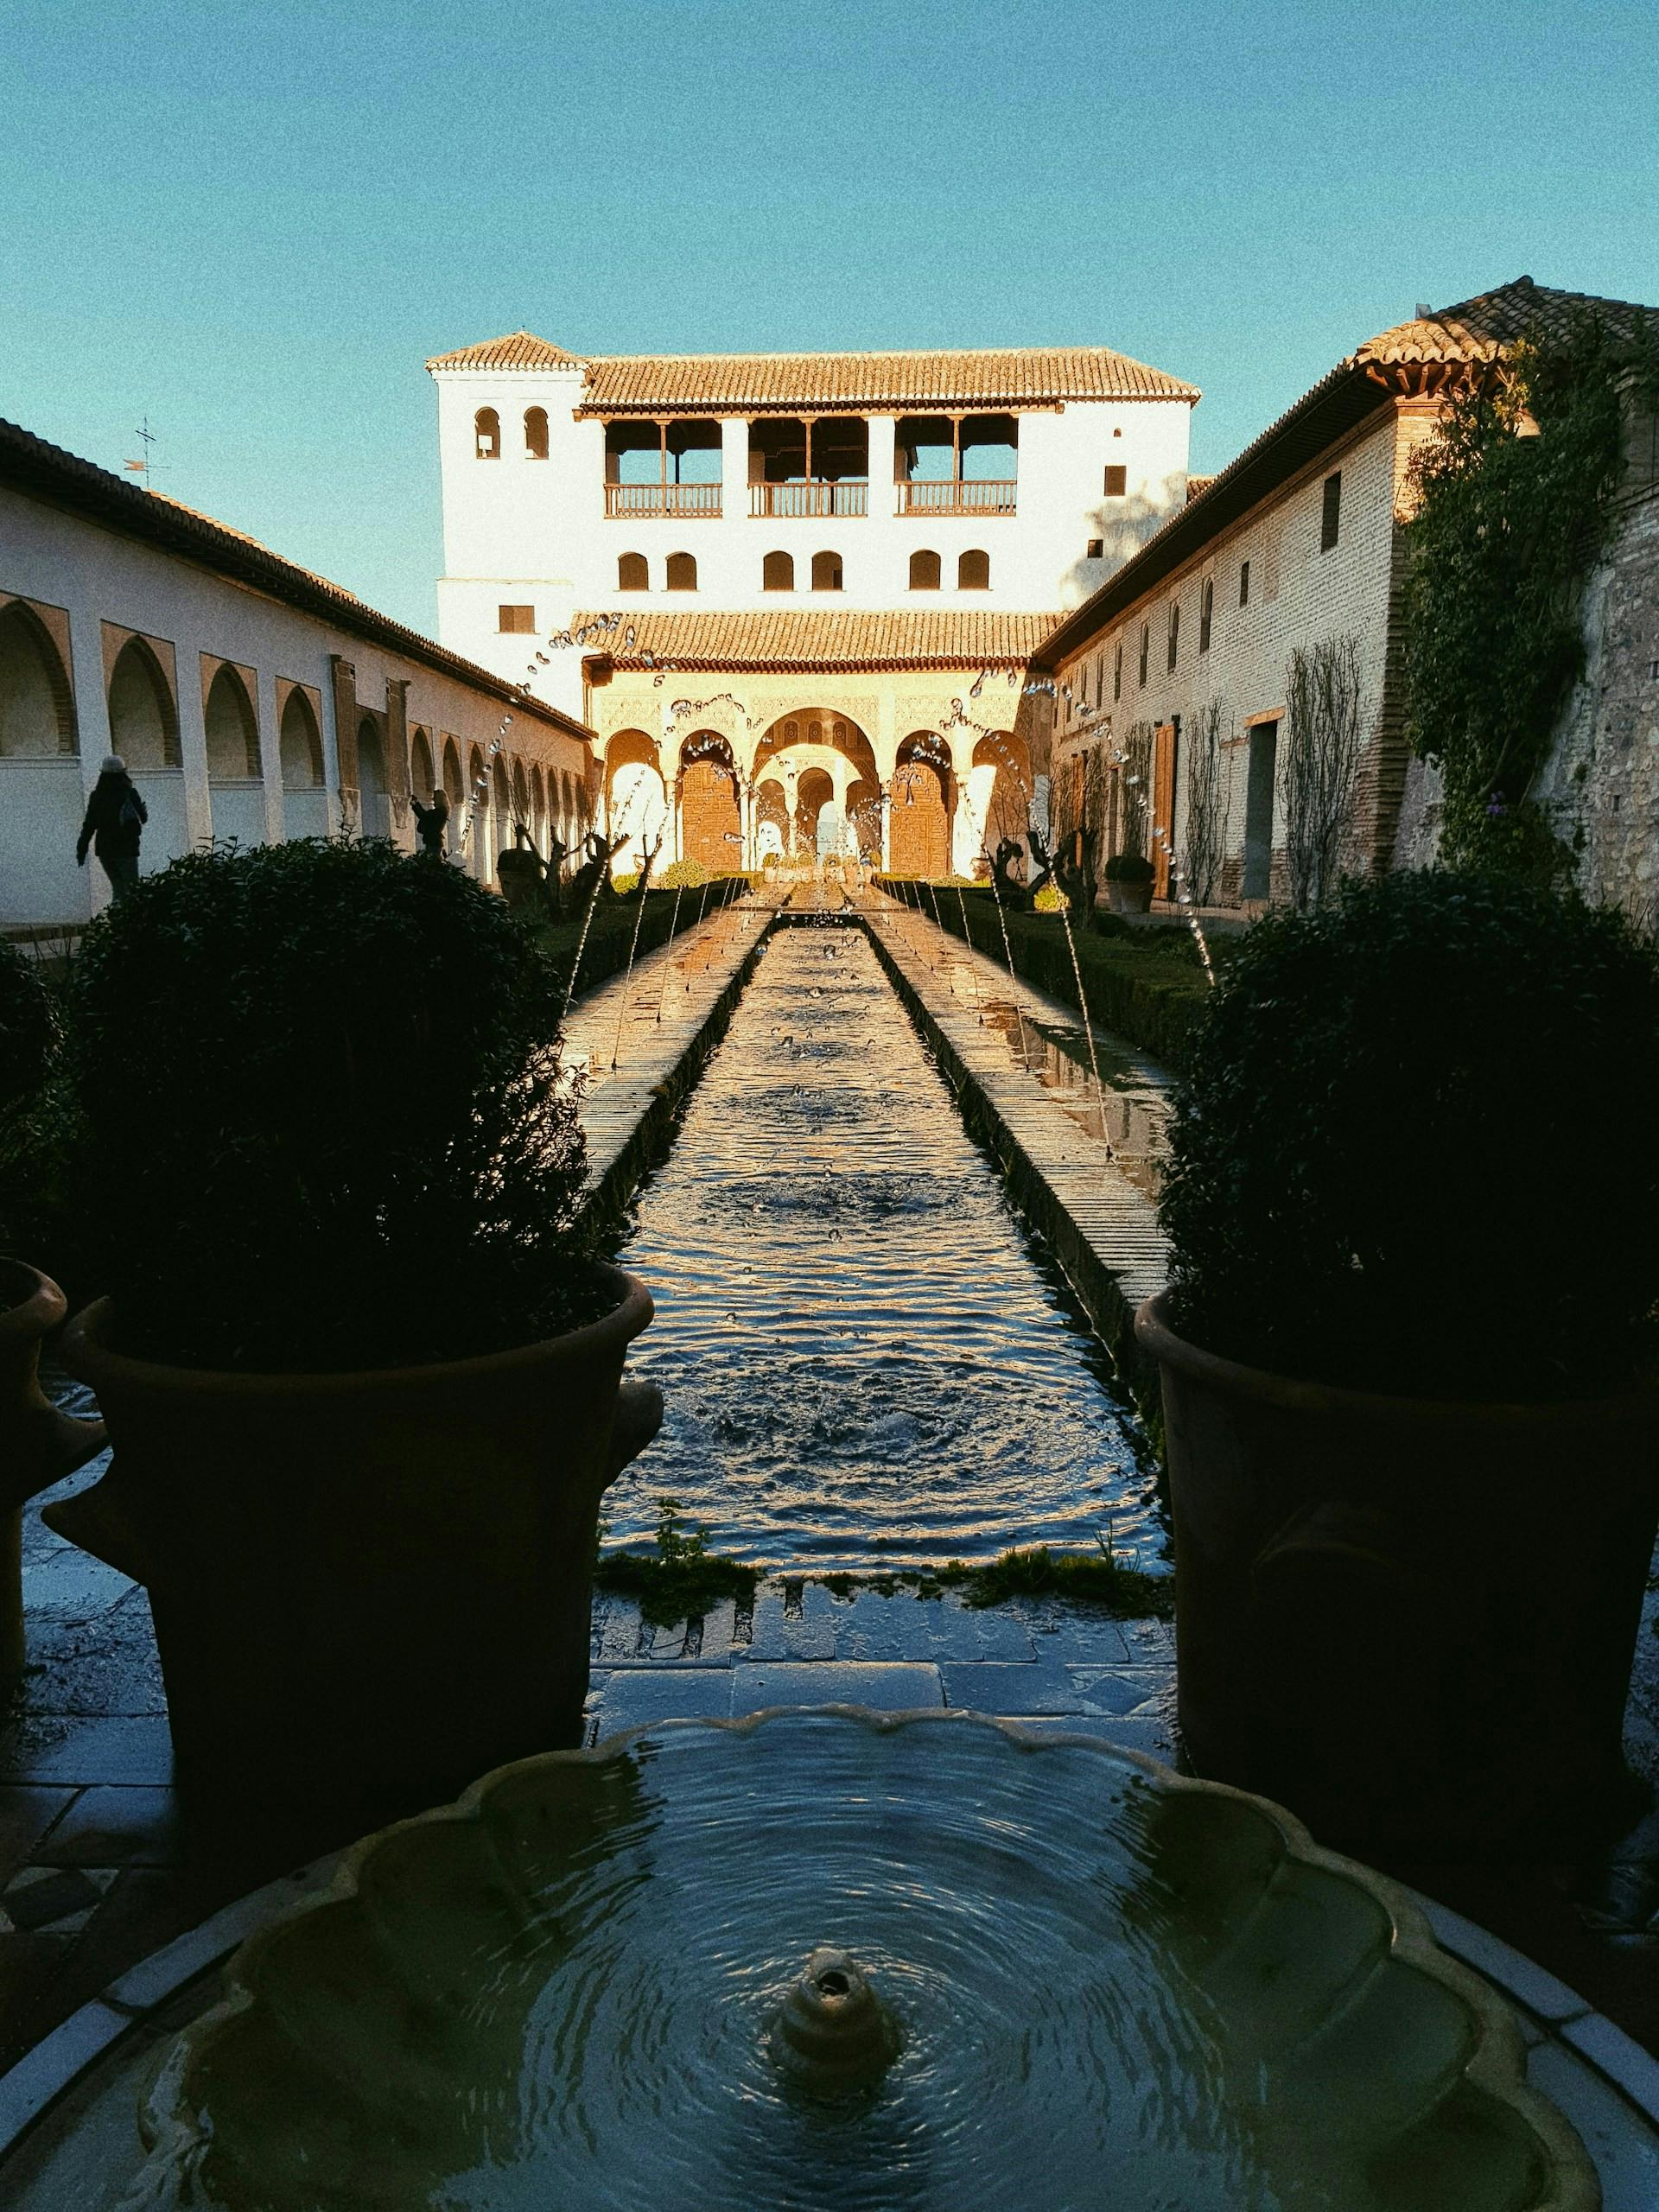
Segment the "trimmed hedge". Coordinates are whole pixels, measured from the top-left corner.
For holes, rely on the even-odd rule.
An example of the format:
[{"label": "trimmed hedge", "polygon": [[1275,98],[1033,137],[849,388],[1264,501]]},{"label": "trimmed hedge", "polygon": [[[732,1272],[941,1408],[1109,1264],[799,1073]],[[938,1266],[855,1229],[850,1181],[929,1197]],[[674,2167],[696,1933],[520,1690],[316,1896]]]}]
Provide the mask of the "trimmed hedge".
[{"label": "trimmed hedge", "polygon": [[[1073,930],[1090,1022],[1174,1068],[1184,1065],[1211,992],[1185,925],[1098,933],[1093,927]],[[935,887],[933,897],[924,887],[919,893],[920,912],[932,919],[936,896],[939,922],[960,938],[965,908],[969,941],[1000,966],[1011,951],[1015,971],[1034,988],[1076,1008],[1078,996],[1061,914],[1005,912],[1007,950],[993,893],[982,886],[958,893]],[[918,905],[918,888],[885,876],[877,882],[908,906]],[[1211,942],[1212,957],[1221,957],[1222,946]]]}]

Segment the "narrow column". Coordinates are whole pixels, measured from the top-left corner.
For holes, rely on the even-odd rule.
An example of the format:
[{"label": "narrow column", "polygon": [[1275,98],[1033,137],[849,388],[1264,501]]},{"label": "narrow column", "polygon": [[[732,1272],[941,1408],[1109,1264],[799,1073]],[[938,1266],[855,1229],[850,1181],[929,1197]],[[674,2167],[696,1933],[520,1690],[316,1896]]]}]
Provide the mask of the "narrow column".
[{"label": "narrow column", "polygon": [[354,664],[334,653],[329,656],[331,681],[325,700],[333,711],[340,829],[346,834],[355,834],[360,826],[355,677]]},{"label": "narrow column", "polygon": [[891,851],[891,781],[880,785],[880,863],[883,873],[889,873],[892,866]]},{"label": "narrow column", "polygon": [[404,849],[413,849],[412,817],[409,805],[410,772],[407,710],[408,679],[386,679],[387,760],[386,766],[391,830],[393,842]]},{"label": "narrow column", "polygon": [[896,484],[896,418],[889,416],[869,418],[867,423],[868,444],[868,512],[872,514],[892,512],[897,503],[896,489],[892,508],[878,505],[878,486]]}]

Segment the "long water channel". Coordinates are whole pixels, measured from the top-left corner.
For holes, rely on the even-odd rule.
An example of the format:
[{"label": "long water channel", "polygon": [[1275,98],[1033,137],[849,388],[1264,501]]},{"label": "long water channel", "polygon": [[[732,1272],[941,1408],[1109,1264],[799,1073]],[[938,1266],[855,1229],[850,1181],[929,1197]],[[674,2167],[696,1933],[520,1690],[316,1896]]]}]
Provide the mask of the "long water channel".
[{"label": "long water channel", "polygon": [[663,1493],[709,1529],[711,1545],[769,1567],[866,1570],[992,1557],[1007,1547],[1110,1539],[1117,1553],[1155,1570],[1163,1549],[1151,1478],[1138,1467],[1122,1411],[1108,1388],[1105,1354],[1010,1208],[1001,1178],[966,1133],[946,1082],[930,1058],[859,928],[800,925],[778,930],[684,1112],[668,1160],[639,1190],[617,1257],[652,1289],[658,1316],[631,1356],[630,1370],[660,1385],[668,1408],[661,1438],[607,1495],[609,1542],[649,1541]]}]

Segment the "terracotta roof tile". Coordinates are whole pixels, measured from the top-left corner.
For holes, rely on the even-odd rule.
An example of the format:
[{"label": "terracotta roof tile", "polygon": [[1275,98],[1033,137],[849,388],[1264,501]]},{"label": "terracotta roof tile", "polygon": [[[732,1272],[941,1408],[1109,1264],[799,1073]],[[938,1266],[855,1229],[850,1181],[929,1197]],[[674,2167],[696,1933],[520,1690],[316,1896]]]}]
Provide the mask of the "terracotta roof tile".
[{"label": "terracotta roof tile", "polygon": [[[586,381],[580,412],[590,415],[686,410],[754,412],[798,408],[920,409],[1052,405],[1067,400],[1199,398],[1198,388],[1109,348],[1096,346],[853,353],[614,357],[582,359]],[[580,358],[522,331],[429,359],[429,370],[563,369],[576,365]]]},{"label": "terracotta roof tile", "polygon": [[[1056,624],[1054,614],[941,609],[857,612],[788,610],[696,613],[640,609],[610,633],[604,648],[620,668],[637,668],[659,664],[683,669],[761,668],[810,669],[1007,666],[1022,664]],[[578,613],[572,627],[580,627],[600,619],[594,613]]]},{"label": "terracotta roof tile", "polygon": [[1539,286],[1526,276],[1427,316],[1416,316],[1364,342],[1351,358],[1357,364],[1402,365],[1443,362],[1452,364],[1491,360],[1503,347],[1534,332],[1564,339],[1584,317],[1596,315],[1618,334],[1629,336],[1639,317],[1653,318],[1653,311],[1631,303]]},{"label": "terracotta roof tile", "polygon": [[1198,388],[1105,347],[755,355],[608,358],[590,359],[581,413],[605,414],[697,407],[720,410],[763,411],[811,405],[818,409],[1049,406],[1065,400],[1177,398],[1196,403]]},{"label": "terracotta roof tile", "polygon": [[579,358],[524,329],[428,359],[427,369],[496,370],[504,369],[559,369],[580,365]]}]

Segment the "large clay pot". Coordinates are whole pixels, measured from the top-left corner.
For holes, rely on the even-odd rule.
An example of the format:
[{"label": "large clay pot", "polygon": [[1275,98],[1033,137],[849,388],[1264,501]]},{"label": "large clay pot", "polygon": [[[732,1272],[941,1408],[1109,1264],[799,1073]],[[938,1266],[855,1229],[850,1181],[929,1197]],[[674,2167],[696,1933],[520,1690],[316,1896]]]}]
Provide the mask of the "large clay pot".
[{"label": "large clay pot", "polygon": [[1174,1333],[1160,1296],[1137,1313],[1136,1338],[1160,1363],[1175,1543],[1179,1711],[1186,1751],[1198,1773],[1281,1799],[1325,1841],[1363,1853],[1383,1848],[1437,1855],[1525,1849],[1592,1833],[1617,1801],[1623,1781],[1622,1722],[1659,1505],[1659,1390],[1595,1402],[1508,1404],[1446,1402],[1351,1392],[1299,1381],[1217,1357]]},{"label": "large clay pot", "polygon": [[39,1387],[38,1365],[41,1341],[64,1320],[67,1306],[63,1293],[54,1281],[18,1260],[0,1257],[0,1694],[22,1676],[25,1656],[21,1582],[22,1509],[28,1500],[83,1465],[104,1447],[106,1439],[103,1422],[76,1420],[52,1407]]},{"label": "large clay pot", "polygon": [[1150,912],[1153,892],[1153,880],[1148,877],[1139,880],[1109,879],[1106,885],[1110,911],[1122,915],[1144,915]]},{"label": "large clay pot", "polygon": [[626,1349],[654,1311],[642,1283],[607,1268],[617,1303],[602,1319],[565,1335],[492,1356],[396,1370],[301,1375],[241,1374],[175,1368],[122,1354],[110,1301],[90,1306],[67,1332],[63,1358],[96,1389],[116,1451],[108,1475],[47,1516],[54,1529],[149,1587],[181,1785],[200,1803],[211,1798],[324,1812],[340,1833],[438,1801],[502,1760],[579,1743],[588,1675],[591,1580],[601,1491],[657,1430],[662,1400],[651,1385],[620,1386]]}]

